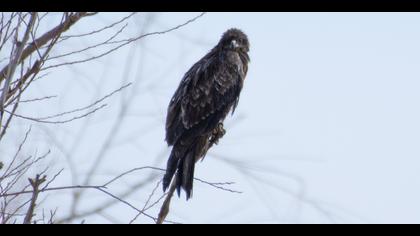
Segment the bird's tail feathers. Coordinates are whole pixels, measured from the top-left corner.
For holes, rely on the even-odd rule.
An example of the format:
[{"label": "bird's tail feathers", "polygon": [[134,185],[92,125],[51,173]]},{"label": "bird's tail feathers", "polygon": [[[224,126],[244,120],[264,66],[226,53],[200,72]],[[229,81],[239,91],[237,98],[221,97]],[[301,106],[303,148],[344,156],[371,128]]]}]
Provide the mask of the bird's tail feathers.
[{"label": "bird's tail feathers", "polygon": [[194,178],[195,159],[195,154],[194,150],[191,150],[191,151],[187,153],[185,157],[179,162],[177,176],[176,180],[176,184],[178,196],[180,196],[181,188],[185,190],[186,194],[186,198],[187,200],[192,197],[193,182]]},{"label": "bird's tail feathers", "polygon": [[171,182],[177,168],[180,157],[178,153],[176,152],[175,147],[174,147],[171,152],[169,159],[168,157],[166,172],[163,178],[163,183],[162,181],[163,188],[164,193],[169,186]]},{"label": "bird's tail feathers", "polygon": [[174,145],[167,163],[167,167],[166,172],[163,179],[163,190],[166,191],[170,184],[176,172],[177,172],[175,180],[176,187],[178,195],[180,197],[181,189],[185,189],[187,201],[192,196],[192,192],[193,184],[195,163],[198,155],[200,154],[197,151],[199,148],[196,141],[195,141],[188,145],[177,143]]}]

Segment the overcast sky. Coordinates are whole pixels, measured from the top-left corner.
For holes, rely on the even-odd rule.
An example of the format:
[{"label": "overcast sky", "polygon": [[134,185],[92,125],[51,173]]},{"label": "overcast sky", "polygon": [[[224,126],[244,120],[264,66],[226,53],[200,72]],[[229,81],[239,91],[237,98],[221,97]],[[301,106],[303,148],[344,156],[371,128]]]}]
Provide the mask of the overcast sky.
[{"label": "overcast sky", "polygon": [[[173,199],[170,220],[193,223],[420,223],[420,217],[420,145],[420,112],[418,105],[420,98],[420,13],[208,13],[195,22],[167,34],[150,36],[95,62],[76,66],[49,74],[47,82],[40,82],[31,91],[31,95],[61,95],[49,104],[62,112],[85,104],[127,82],[135,82],[124,94],[131,102],[127,117],[123,120],[104,162],[96,172],[97,181],[109,178],[130,168],[148,165],[164,168],[169,150],[164,141],[164,122],[168,103],[184,73],[217,43],[223,32],[232,27],[240,28],[248,35],[251,46],[249,71],[236,113],[226,120],[227,134],[196,168],[195,177],[213,182],[236,182],[230,188],[243,192],[238,194],[218,190],[195,181],[193,198],[186,203],[184,196]],[[104,139],[112,130],[117,112],[123,104],[119,98],[109,100],[107,108],[90,117],[88,127],[82,121],[60,126],[34,125],[40,145],[52,149],[56,168],[66,168],[65,152],[71,152],[81,170],[77,175],[84,176]],[[182,23],[200,13],[167,13],[151,14],[139,13],[125,34],[134,35],[166,29]],[[86,21],[71,33],[87,32],[97,26],[112,22],[127,14],[103,13]],[[51,110],[45,104],[37,108],[22,108],[20,112],[43,116]],[[146,194],[157,184],[155,180],[146,190],[127,199],[139,205],[147,198]],[[132,210],[120,205],[113,213],[115,217],[132,218]],[[89,130],[76,150],[72,142],[82,128]],[[120,187],[142,177],[142,172],[123,180]],[[88,217],[87,222],[107,222],[103,217]],[[65,147],[60,149],[45,133],[51,134]],[[59,181],[70,183],[68,169]],[[66,209],[66,204],[58,200],[50,204]],[[94,203],[101,196],[93,195],[86,205]],[[91,45],[90,41],[81,41],[76,45]],[[146,17],[151,17],[151,24],[144,24]],[[62,51],[69,51],[74,45],[70,44]],[[22,122],[20,127],[23,131],[27,126]]]}]

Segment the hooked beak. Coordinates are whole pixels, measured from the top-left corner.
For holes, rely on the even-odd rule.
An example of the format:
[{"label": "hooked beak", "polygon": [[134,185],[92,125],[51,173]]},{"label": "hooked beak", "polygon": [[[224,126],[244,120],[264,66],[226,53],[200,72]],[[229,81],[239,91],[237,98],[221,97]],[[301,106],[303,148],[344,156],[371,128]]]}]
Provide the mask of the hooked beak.
[{"label": "hooked beak", "polygon": [[231,43],[231,48],[234,49],[238,48],[239,46],[238,42],[236,40],[232,40]]}]

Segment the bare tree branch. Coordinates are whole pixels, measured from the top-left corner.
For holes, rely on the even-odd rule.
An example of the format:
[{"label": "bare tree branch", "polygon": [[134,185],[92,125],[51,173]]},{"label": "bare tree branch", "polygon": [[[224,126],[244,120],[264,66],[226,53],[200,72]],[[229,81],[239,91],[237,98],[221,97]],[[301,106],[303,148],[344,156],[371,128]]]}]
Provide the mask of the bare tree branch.
[{"label": "bare tree branch", "polygon": [[53,68],[64,66],[77,64],[86,62],[100,58],[109,54],[119,49],[124,46],[148,36],[155,35],[165,34],[183,27],[195,21],[199,18],[203,16],[205,13],[201,13],[201,14],[189,20],[184,23],[171,28],[163,31],[160,31],[144,34],[134,38],[131,38],[113,42],[114,43],[121,43],[121,44],[107,51],[92,57],[85,59],[67,62],[57,64],[48,66],[42,69],[43,70],[47,70]]},{"label": "bare tree branch", "polygon": [[[88,16],[92,15],[86,12],[80,12],[78,13],[71,14],[66,17],[65,21],[61,23],[57,26],[40,37],[38,38],[26,47],[21,54],[16,64],[19,64],[22,60],[26,60],[25,59],[39,48],[47,43],[58,35],[66,31],[73,25],[82,18]],[[0,83],[5,78],[6,74],[6,72],[10,69],[8,68],[14,65],[10,64],[3,68],[0,72]]]},{"label": "bare tree branch", "polygon": [[[23,55],[23,49],[26,43],[29,39],[30,33],[35,22],[37,13],[31,13],[31,17],[29,25],[26,30],[25,34],[20,45],[17,45],[16,51],[15,55],[7,68],[6,80],[4,84],[3,90],[0,97],[0,124],[1,124],[4,113],[4,105],[11,81],[12,81],[13,75],[15,71],[17,66],[20,62]],[[1,77],[4,73],[0,73],[0,83],[1,81]],[[16,40],[17,38],[17,33],[16,35]],[[0,129],[1,131],[1,127],[0,125]]]},{"label": "bare tree branch", "polygon": [[[70,175],[83,176],[83,182],[71,176],[71,182],[66,184],[55,184],[65,169],[60,167],[58,172],[49,179],[43,174],[50,171],[51,164],[43,165],[45,160],[50,151],[38,155],[38,143],[29,140],[30,128],[15,152],[0,163],[0,223],[14,223],[18,222],[31,223],[64,223],[80,221],[85,222],[83,218],[95,215],[104,217],[112,222],[123,222],[109,213],[111,206],[126,207],[134,211],[133,218],[128,219],[133,224],[140,216],[146,217],[156,223],[177,223],[166,219],[174,189],[166,194],[157,194],[161,181],[161,174],[166,170],[150,166],[134,168],[115,176],[103,184],[95,184],[93,176],[104,162],[104,158],[112,145],[116,145],[114,140],[124,118],[131,110],[129,104],[139,93],[134,89],[128,94],[122,93],[120,109],[117,113],[115,125],[110,127],[110,134],[100,146],[92,159],[92,165],[81,171],[76,158],[80,155],[72,147],[77,147],[79,142],[75,140],[73,145],[57,148],[63,151],[71,166]],[[170,33],[195,21],[207,13],[202,13],[180,24],[161,31],[149,31],[146,27],[155,18],[147,18],[143,27],[136,27],[141,30],[133,37],[127,37],[125,31],[130,19],[135,13],[130,14],[85,33],[62,35],[83,18],[98,14],[83,12],[67,12],[57,15],[62,19],[52,27],[44,29],[41,21],[49,17],[56,17],[56,13],[0,13],[0,48],[12,49],[5,57],[0,74],[1,109],[5,123],[1,123],[0,142],[8,134],[15,132],[14,126],[8,129],[13,118],[44,124],[63,124],[86,117],[107,106],[106,100],[130,86],[128,72],[123,75],[122,86],[104,96],[100,96],[100,88],[97,88],[97,93],[88,105],[58,113],[49,110],[48,115],[33,115],[19,109],[57,97],[49,95],[39,94],[27,96],[30,85],[44,77],[40,72],[58,67],[82,63],[97,59],[109,54],[129,44],[149,36]],[[49,211],[43,204],[53,196],[52,192],[64,192],[74,198],[68,215],[58,214],[61,219],[55,219],[57,209]],[[98,36],[101,32],[110,34],[97,43],[87,42],[84,47],[72,48],[65,52],[61,49],[68,45],[59,43],[75,38],[89,39],[92,35]],[[103,202],[88,207],[80,208],[78,203],[85,200],[83,192],[91,193],[96,191],[104,198]],[[152,170],[149,174],[123,188],[116,184],[124,177],[141,170]],[[222,182],[214,183],[195,178],[199,182],[214,188],[231,193],[242,193],[230,188],[233,182]],[[134,204],[128,200],[131,195],[139,193],[144,197],[144,202]],[[27,182],[28,173],[32,172],[41,167],[41,173]],[[61,137],[52,132],[54,141],[49,142],[59,146]],[[89,53],[97,49],[105,50],[84,58],[79,56]],[[17,33],[25,33],[24,38],[11,43],[14,36],[18,40]],[[84,130],[73,136],[81,139],[86,134]],[[216,144],[220,134],[215,134],[210,145]],[[161,209],[159,216],[155,217],[150,212]],[[36,149],[35,153],[26,154],[24,149]],[[140,191],[153,184],[151,192]],[[60,61],[71,57],[73,61]],[[86,129],[87,125],[82,125],[81,129]],[[120,187],[117,192],[112,187]],[[162,207],[158,209],[158,204],[163,203]],[[126,59],[131,60],[132,53]],[[28,141],[33,146],[25,145]],[[127,72],[131,66],[126,65]],[[38,32],[38,28],[46,31]],[[86,175],[81,175],[85,171]]]},{"label": "bare tree branch", "polygon": [[164,223],[166,218],[169,213],[170,209],[170,203],[173,195],[176,189],[176,182],[179,176],[175,175],[174,179],[169,189],[165,199],[163,203],[159,212],[158,217],[156,221],[156,224],[162,224]]},{"label": "bare tree branch", "polygon": [[46,181],[46,177],[45,174],[42,178],[40,175],[36,175],[35,179],[29,179],[29,181],[33,189],[33,193],[29,207],[23,223],[26,224],[30,224],[34,215],[35,208],[36,206],[36,202],[38,198],[40,192],[39,191],[39,187]]}]

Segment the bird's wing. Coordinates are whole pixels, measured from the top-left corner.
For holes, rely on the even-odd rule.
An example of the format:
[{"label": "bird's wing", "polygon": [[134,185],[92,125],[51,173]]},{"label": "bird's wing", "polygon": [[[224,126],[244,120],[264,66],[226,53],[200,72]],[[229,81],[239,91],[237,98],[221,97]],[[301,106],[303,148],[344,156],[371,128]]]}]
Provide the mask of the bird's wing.
[{"label": "bird's wing", "polygon": [[184,96],[181,102],[181,115],[183,124],[186,129],[189,129],[194,126],[205,120],[217,112],[218,112],[233,104],[239,94],[241,86],[239,78],[231,78],[239,76],[235,68],[228,67],[221,61],[216,58],[212,58],[198,64],[200,65],[188,76],[191,76],[189,87]]},{"label": "bird's wing", "polygon": [[172,98],[168,107],[167,115],[166,120],[166,140],[169,145],[173,145],[180,135],[186,130],[189,125],[184,125],[185,107],[184,109],[185,105],[190,99],[189,93],[190,94],[195,86],[196,82],[199,78],[203,76],[203,72],[208,66],[207,59],[203,58],[196,63],[186,72]]},{"label": "bird's wing", "polygon": [[166,122],[166,141],[171,145],[186,131],[199,124],[215,114],[219,117],[224,117],[223,114],[228,107],[236,107],[242,85],[243,78],[244,74],[239,72],[238,66],[229,65],[215,56],[205,56],[190,68],[190,69],[184,76],[168,107],[168,112]]}]

